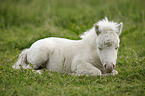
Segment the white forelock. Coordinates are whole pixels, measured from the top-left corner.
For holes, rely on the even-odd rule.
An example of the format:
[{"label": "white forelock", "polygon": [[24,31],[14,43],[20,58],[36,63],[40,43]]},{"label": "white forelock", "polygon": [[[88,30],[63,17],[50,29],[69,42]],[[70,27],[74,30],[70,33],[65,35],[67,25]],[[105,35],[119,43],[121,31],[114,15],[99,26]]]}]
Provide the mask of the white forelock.
[{"label": "white forelock", "polygon": [[112,30],[110,31],[118,32],[119,31],[117,27],[118,24],[112,21],[108,21],[107,17],[104,17],[106,18],[102,20],[98,22],[97,23],[98,27],[99,25],[99,31],[100,31],[103,32],[101,31]]}]

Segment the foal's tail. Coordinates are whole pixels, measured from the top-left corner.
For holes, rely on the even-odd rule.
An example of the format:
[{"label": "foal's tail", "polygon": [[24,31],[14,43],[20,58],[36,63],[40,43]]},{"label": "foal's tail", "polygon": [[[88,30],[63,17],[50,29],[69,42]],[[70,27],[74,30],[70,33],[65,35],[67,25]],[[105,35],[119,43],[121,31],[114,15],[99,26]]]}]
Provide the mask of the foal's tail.
[{"label": "foal's tail", "polygon": [[22,68],[26,68],[28,64],[27,59],[27,54],[29,50],[30,49],[24,49],[20,55],[19,56],[17,61],[12,67],[15,69],[20,69],[22,66]]}]

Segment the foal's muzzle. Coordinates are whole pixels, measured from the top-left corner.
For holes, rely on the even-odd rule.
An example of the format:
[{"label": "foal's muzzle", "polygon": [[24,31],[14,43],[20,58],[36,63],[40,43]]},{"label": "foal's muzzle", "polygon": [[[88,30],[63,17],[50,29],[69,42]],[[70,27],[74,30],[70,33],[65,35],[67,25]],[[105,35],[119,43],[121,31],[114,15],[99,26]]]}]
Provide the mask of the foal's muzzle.
[{"label": "foal's muzzle", "polygon": [[106,71],[106,73],[110,73],[114,70],[115,66],[114,64],[108,65],[110,64],[105,64],[104,67]]}]

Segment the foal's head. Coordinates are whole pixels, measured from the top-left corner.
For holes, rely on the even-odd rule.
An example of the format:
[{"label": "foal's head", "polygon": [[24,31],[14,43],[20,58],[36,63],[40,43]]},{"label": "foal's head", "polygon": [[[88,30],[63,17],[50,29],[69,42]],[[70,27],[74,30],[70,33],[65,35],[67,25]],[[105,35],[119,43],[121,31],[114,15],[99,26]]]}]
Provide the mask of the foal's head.
[{"label": "foal's head", "polygon": [[122,22],[119,24],[113,22],[109,22],[107,18],[104,18],[106,19],[98,22],[99,23],[94,24],[96,33],[97,35],[97,48],[98,52],[101,62],[105,69],[107,73],[108,73],[112,72],[115,67],[117,58],[117,54],[119,46],[119,41],[120,43],[119,36],[120,35],[122,30],[123,24]]}]

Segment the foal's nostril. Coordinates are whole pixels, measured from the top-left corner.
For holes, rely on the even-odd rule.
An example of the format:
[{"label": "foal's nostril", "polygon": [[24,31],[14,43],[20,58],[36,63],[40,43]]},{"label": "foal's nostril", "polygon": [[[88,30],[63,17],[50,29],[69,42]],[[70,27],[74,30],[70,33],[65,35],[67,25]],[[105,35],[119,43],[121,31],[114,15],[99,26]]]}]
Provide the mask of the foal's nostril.
[{"label": "foal's nostril", "polygon": [[115,66],[113,63],[113,68],[114,70]]},{"label": "foal's nostril", "polygon": [[106,70],[106,66],[107,66],[105,63],[104,67]]}]

